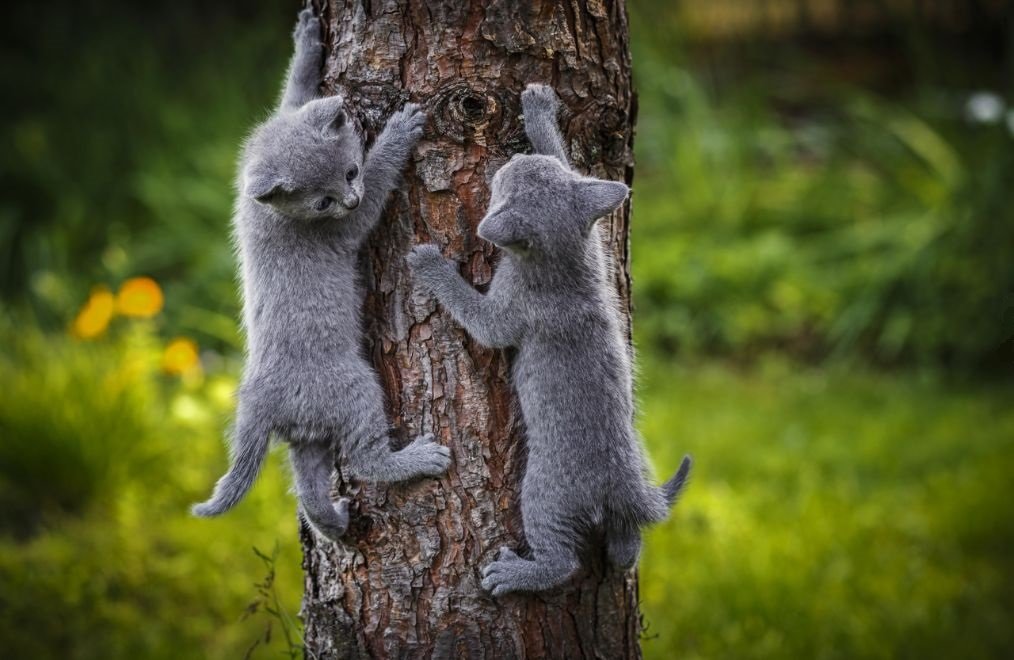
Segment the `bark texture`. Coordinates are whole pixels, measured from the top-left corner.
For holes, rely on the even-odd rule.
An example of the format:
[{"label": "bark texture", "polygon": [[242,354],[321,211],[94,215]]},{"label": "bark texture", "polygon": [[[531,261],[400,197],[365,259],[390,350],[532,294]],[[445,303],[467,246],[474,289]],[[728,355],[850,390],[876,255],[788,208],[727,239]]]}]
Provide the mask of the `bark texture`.
[{"label": "bark texture", "polygon": [[[574,165],[587,173],[631,183],[635,101],[631,86],[626,9],[622,0],[556,2],[440,0],[369,2],[328,0],[320,8],[326,24],[325,91],[343,94],[370,137],[393,111],[409,100],[423,104],[430,118],[401,190],[391,200],[384,220],[363,255],[367,349],[381,375],[396,436],[404,440],[430,430],[452,449],[455,464],[445,478],[387,487],[338,480],[335,489],[354,498],[353,521],[344,547],[319,541],[306,528],[302,532],[306,589],[302,611],[308,658],[639,658],[636,574],[608,570],[599,543],[589,547],[586,570],[567,588],[536,596],[510,596],[495,602],[480,589],[479,571],[504,543],[513,547],[524,544],[517,499],[524,468],[524,434],[508,379],[509,354],[480,348],[428,296],[415,294],[403,259],[412,243],[434,242],[461,264],[461,272],[481,288],[492,279],[497,251],[474,235],[488,203],[488,179],[512,154],[529,149],[521,121],[520,94],[527,82],[546,82],[556,87],[565,107],[561,119]],[[615,283],[629,320],[628,207],[601,221],[614,263]]]}]

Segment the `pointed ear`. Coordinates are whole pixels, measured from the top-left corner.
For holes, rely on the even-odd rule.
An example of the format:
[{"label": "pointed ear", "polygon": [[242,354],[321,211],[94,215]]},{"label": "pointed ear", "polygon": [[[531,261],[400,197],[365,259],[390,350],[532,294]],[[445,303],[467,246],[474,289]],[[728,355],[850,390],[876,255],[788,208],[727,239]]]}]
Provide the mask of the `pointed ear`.
[{"label": "pointed ear", "polygon": [[584,177],[578,181],[578,199],[588,220],[592,221],[610,213],[620,206],[626,199],[629,193],[629,188],[623,183]]},{"label": "pointed ear", "polygon": [[247,173],[244,193],[262,203],[269,203],[276,197],[285,190],[285,183],[279,175],[265,165],[253,168]]},{"label": "pointed ear", "polygon": [[508,210],[501,210],[488,215],[480,222],[477,233],[480,238],[500,247],[503,247],[521,242],[525,239],[521,225],[514,213]]},{"label": "pointed ear", "polygon": [[332,96],[308,102],[302,109],[308,123],[319,128],[324,133],[337,133],[347,122],[344,100],[341,96]]}]

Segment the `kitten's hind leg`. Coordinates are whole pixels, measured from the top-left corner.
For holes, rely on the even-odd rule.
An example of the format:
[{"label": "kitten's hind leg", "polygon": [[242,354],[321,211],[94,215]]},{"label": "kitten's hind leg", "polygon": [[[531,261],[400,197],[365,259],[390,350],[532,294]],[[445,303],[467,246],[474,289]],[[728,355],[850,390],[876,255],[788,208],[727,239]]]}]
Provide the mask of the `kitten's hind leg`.
[{"label": "kitten's hind leg", "polygon": [[436,442],[432,434],[424,434],[399,451],[391,451],[389,439],[386,435],[355,443],[349,442],[346,451],[349,468],[353,475],[364,480],[386,483],[392,483],[425,476],[440,476],[446,472],[451,462],[450,449]]},{"label": "kitten's hind leg", "polygon": [[451,462],[450,449],[437,443],[432,434],[421,435],[403,449],[393,451],[388,433],[390,428],[383,405],[384,394],[374,371],[366,363],[351,365],[346,375],[342,409],[345,415],[341,425],[344,436],[341,440],[341,449],[349,475],[364,481],[391,483],[424,476],[438,476],[446,472]]},{"label": "kitten's hind leg", "polygon": [[332,502],[330,498],[331,475],[334,469],[334,453],[330,443],[315,441],[301,441],[290,444],[290,458],[294,474],[295,485],[300,504],[301,513],[310,526],[322,536],[333,541],[339,540],[346,532],[349,521],[349,498],[341,498],[336,502]]},{"label": "kitten's hind leg", "polygon": [[532,560],[522,558],[508,548],[504,547],[499,552],[497,560],[487,565],[482,572],[482,587],[496,597],[517,591],[535,592],[547,590],[564,584],[576,573],[579,567],[578,555],[570,552],[550,554],[543,553],[535,556]]},{"label": "kitten's hind leg", "polygon": [[524,525],[526,537],[532,549],[532,560],[524,559],[508,548],[501,548],[497,559],[482,570],[482,586],[495,597],[518,591],[536,592],[555,588],[565,583],[578,571],[580,564],[572,532],[568,531],[562,518],[547,516],[538,522],[525,521]]},{"label": "kitten's hind leg", "polygon": [[611,563],[620,569],[627,570],[635,566],[638,560],[642,545],[641,532],[635,527],[620,526],[607,528],[606,535],[606,543],[607,555]]}]

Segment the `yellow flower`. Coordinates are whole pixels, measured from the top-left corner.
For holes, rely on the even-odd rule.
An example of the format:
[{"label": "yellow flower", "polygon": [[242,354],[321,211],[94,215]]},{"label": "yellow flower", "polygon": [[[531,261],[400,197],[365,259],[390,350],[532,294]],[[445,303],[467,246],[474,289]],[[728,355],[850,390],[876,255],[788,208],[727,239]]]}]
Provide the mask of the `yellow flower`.
[{"label": "yellow flower", "polygon": [[126,316],[148,318],[154,316],[162,309],[164,301],[162,290],[154,280],[148,277],[138,277],[130,279],[123,283],[117,295],[116,302],[117,311],[121,314]]},{"label": "yellow flower", "polygon": [[162,359],[162,370],[168,373],[178,375],[184,375],[192,372],[200,368],[198,348],[195,342],[187,338],[180,337],[172,340],[165,348]]},{"label": "yellow flower", "polygon": [[114,312],[114,298],[111,292],[104,285],[93,289],[88,300],[78,313],[72,325],[72,334],[77,337],[85,339],[93,339],[102,334],[108,326]]}]

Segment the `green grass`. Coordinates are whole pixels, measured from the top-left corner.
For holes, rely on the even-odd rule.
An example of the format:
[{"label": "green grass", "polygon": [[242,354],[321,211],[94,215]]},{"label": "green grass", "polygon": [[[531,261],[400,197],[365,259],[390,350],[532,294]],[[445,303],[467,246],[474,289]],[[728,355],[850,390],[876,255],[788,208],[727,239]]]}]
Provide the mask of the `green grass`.
[{"label": "green grass", "polygon": [[675,467],[681,452],[690,451],[698,459],[694,479],[674,518],[650,534],[640,574],[643,608],[650,627],[643,647],[648,658],[694,657],[789,658],[1004,657],[1014,649],[1009,620],[1014,611],[1014,519],[1008,506],[1014,493],[1014,412],[1010,409],[1011,387],[947,385],[929,376],[889,375],[835,368],[802,370],[774,362],[746,371],[716,366],[653,365],[644,373],[644,431],[658,466]]},{"label": "green grass", "polygon": [[[659,473],[671,472],[685,451],[697,458],[693,481],[672,519],[649,533],[641,574],[642,605],[649,626],[643,645],[647,658],[1002,657],[1011,652],[1014,521],[1009,511],[1014,470],[1014,414],[1011,387],[948,383],[929,375],[874,372],[837,366],[809,369],[770,359],[745,370],[711,364],[668,363],[644,359],[642,428]],[[220,438],[230,414],[233,366],[185,383],[156,371],[160,341],[146,322],[117,325],[110,338],[86,344],[22,327],[18,334],[0,327],[8,351],[0,363],[5,392],[0,411],[4,442],[0,489],[8,505],[0,535],[0,639],[11,658],[237,658],[263,636],[268,617],[242,618],[267,570],[252,548],[268,552],[279,543],[276,585],[283,609],[295,616],[302,586],[294,507],[278,455],[245,502],[221,520],[197,520],[187,516],[187,505],[205,496],[226,461]],[[254,657],[275,657],[286,649],[279,623],[273,620],[272,641]]]},{"label": "green grass", "polygon": [[[277,591],[289,614],[296,614],[302,585],[295,510],[278,457],[273,457],[253,493],[229,516],[210,521],[189,517],[188,505],[205,497],[226,463],[221,439],[231,408],[232,377],[220,373],[185,384],[157,372],[160,343],[148,323],[133,323],[98,343],[80,343],[58,335],[43,335],[26,324],[15,333],[12,325],[1,324],[0,382],[5,384],[0,403],[0,494],[5,512],[0,525],[0,648],[11,658],[238,658],[262,635],[269,620],[260,614],[242,621],[245,608],[258,597],[255,585],[269,572],[252,548],[269,553],[279,544]],[[272,642],[259,658],[286,648],[277,620]]]}]

